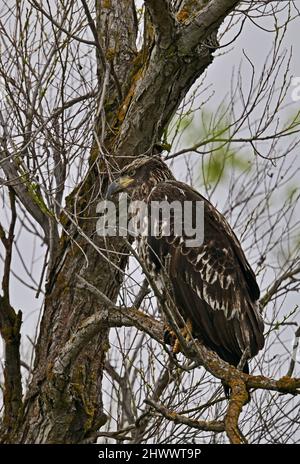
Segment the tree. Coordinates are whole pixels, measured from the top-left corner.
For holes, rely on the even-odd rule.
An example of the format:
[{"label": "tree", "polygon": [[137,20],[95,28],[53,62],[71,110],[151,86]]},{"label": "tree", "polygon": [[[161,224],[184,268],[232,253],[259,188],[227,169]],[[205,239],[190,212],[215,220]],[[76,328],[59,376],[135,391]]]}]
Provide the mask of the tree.
[{"label": "tree", "polygon": [[[211,195],[210,183],[218,184],[215,173],[231,166],[232,181],[243,175],[249,183],[249,195],[234,194],[228,203],[228,217],[242,204],[237,221],[250,212],[251,228],[256,231],[253,242],[261,252],[260,272],[271,270],[265,265],[266,253],[284,242],[273,238],[274,221],[284,221],[295,208],[300,190],[291,190],[279,216],[270,217],[270,194],[293,177],[282,165],[280,175],[255,197],[262,201],[260,214],[265,215],[268,243],[261,247],[251,188],[256,186],[257,176],[266,181],[277,143],[284,137],[290,137],[288,149],[279,156],[284,160],[296,146],[291,137],[299,130],[298,113],[283,127],[279,127],[274,116],[280,109],[288,86],[288,69],[274,103],[276,73],[287,57],[280,54],[282,35],[292,17],[290,9],[284,25],[275,29],[275,41],[270,63],[256,84],[252,68],[251,87],[239,117],[234,112],[234,98],[243,91],[239,81],[230,106],[215,111],[213,117],[203,114],[202,133],[191,147],[170,152],[182,130],[191,126],[197,100],[193,85],[213,61],[219,40],[244,23],[246,18],[257,15],[276,18],[280,9],[251,2],[241,6],[237,0],[168,1],[146,0],[140,8],[131,0],[103,0],[92,3],[85,0],[42,4],[34,0],[28,0],[11,5],[5,1],[1,13],[1,51],[0,74],[2,91],[0,151],[2,196],[8,214],[1,217],[0,236],[4,251],[0,322],[0,331],[5,344],[3,395],[2,441],[28,443],[78,443],[95,441],[99,437],[121,441],[165,440],[163,424],[176,436],[176,427],[185,427],[184,440],[192,439],[213,440],[224,430],[232,443],[244,442],[247,431],[250,440],[264,440],[264,433],[244,430],[247,415],[238,423],[250,387],[260,392],[247,407],[252,420],[257,420],[258,410],[265,421],[268,413],[257,406],[264,401],[274,404],[271,392],[285,393],[285,406],[279,420],[281,426],[277,441],[288,440],[298,416],[290,417],[291,395],[299,394],[300,378],[292,378],[295,356],[286,376],[270,367],[267,351],[265,363],[258,365],[264,375],[246,375],[223,362],[199,343],[185,349],[182,363],[161,350],[163,327],[156,315],[155,298],[149,292],[147,281],[142,284],[130,256],[135,251],[128,242],[118,237],[105,239],[96,234],[97,202],[105,196],[108,183],[128,161],[141,154],[153,154],[168,150],[167,159],[175,159],[187,151],[202,156],[204,185]],[[13,275],[13,256],[17,253],[22,261],[22,233],[33,235],[44,251],[39,281],[32,285],[39,296],[44,295],[38,338],[33,342],[34,366],[24,362],[20,354],[21,311],[13,308],[10,281]],[[299,242],[291,241],[299,225],[296,221],[286,231],[290,247],[262,299],[263,307],[285,293],[299,290]],[[256,165],[250,175],[234,146],[251,146]],[[296,310],[279,319],[275,308],[268,331],[289,324]],[[210,390],[216,385],[216,394],[196,407],[191,407],[201,388]],[[220,396],[217,379],[225,380],[232,389],[230,402]],[[110,329],[116,327],[133,329],[116,333],[118,347],[110,349]],[[262,100],[266,107],[258,124],[252,117],[255,108]],[[128,357],[124,348],[126,340],[135,348]],[[27,384],[22,386],[21,366],[27,370]],[[105,374],[110,376],[112,386],[108,390]],[[33,278],[30,267],[24,262],[29,278]],[[268,149],[261,153],[262,143],[269,143]],[[168,397],[167,406],[160,401],[163,395]],[[239,135],[247,124],[247,136]],[[297,327],[295,339],[296,351],[299,335]],[[194,365],[204,366],[200,373]],[[276,381],[267,374],[277,374]],[[103,398],[111,404],[104,407]]]}]

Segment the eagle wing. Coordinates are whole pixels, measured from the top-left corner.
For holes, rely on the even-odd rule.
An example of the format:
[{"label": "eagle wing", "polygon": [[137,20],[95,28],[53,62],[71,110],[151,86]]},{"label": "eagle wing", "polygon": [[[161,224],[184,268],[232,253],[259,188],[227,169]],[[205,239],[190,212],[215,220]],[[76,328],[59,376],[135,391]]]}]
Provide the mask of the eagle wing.
[{"label": "eagle wing", "polygon": [[[237,365],[245,349],[249,347],[251,358],[264,346],[263,330],[264,326],[258,307],[259,289],[253,272],[246,258],[238,240],[225,218],[215,209],[211,203],[186,184],[176,181],[168,181],[160,183],[152,189],[147,201],[165,201],[172,202],[176,200],[180,202],[189,201],[193,202],[204,201],[204,241],[200,246],[192,247],[186,247],[187,237],[177,237],[174,232],[174,217],[170,219],[170,236],[154,236],[149,234],[147,238],[148,255],[156,273],[160,274],[160,278],[164,279],[165,273],[160,272],[162,265],[166,267],[169,280],[172,284],[175,302],[183,318],[192,322],[194,336],[202,340],[204,344],[218,353],[220,357],[232,364]],[[160,222],[160,231],[164,223]]]}]

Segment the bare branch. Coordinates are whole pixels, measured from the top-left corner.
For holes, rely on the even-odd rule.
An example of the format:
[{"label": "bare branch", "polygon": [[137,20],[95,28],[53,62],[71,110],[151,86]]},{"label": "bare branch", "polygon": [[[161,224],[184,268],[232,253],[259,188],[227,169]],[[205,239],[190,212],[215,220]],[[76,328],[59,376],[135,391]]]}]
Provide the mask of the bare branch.
[{"label": "bare branch", "polygon": [[[4,270],[0,317],[0,329],[6,343],[5,362],[0,361],[1,391],[4,395],[2,430],[5,442],[51,443],[108,442],[226,442],[239,443],[296,441],[300,411],[296,406],[300,391],[300,379],[291,377],[296,369],[299,329],[295,331],[293,348],[288,347],[299,312],[293,300],[300,288],[299,249],[299,163],[296,159],[299,144],[299,110],[286,121],[286,109],[291,107],[292,52],[285,52],[284,31],[296,12],[295,2],[246,2],[233,11],[238,2],[227,0],[146,0],[142,8],[133,0],[76,0],[72,2],[4,2],[1,12],[0,97],[2,115],[0,192],[6,218],[1,217],[0,238],[4,248],[0,254]],[[172,299],[173,288],[166,283],[162,292],[149,272],[143,258],[121,237],[100,237],[97,227],[97,204],[105,195],[107,184],[125,163],[144,153],[155,154],[163,148],[170,152],[169,159],[192,152],[180,160],[180,172],[190,184],[199,180],[204,195],[214,203],[221,201],[250,261],[255,264],[260,287],[267,288],[260,305],[271,303],[266,314],[266,346],[251,362],[251,368],[264,375],[247,375],[239,370],[248,356],[245,350],[237,370],[193,338],[187,343],[178,327],[186,323]],[[229,81],[229,97],[208,111],[210,98],[217,98],[216,81],[197,80],[215,59],[227,53],[247,24],[267,29],[270,17],[275,25],[271,32],[273,45],[258,76],[255,60],[242,51],[243,64]],[[31,345],[22,346],[24,362],[20,362],[19,349],[21,315],[10,306],[9,291],[12,276],[17,290],[25,285],[24,271],[44,301],[26,312],[29,318],[38,315],[39,335]],[[181,352],[176,355],[164,345],[162,316],[178,336]],[[223,397],[219,379],[230,388],[230,400]],[[23,406],[19,366],[27,389]],[[7,190],[16,196],[17,205],[7,202]],[[247,409],[243,408],[251,388],[255,390]],[[26,356],[36,359],[29,371]],[[6,224],[12,210],[11,226]]]},{"label": "bare branch", "polygon": [[85,0],[81,0],[88,22],[90,28],[95,40],[95,43],[97,47],[102,64],[102,65],[105,70],[106,66],[106,61],[104,53],[100,44],[98,35],[95,23],[94,22],[90,12],[86,1]]},{"label": "bare branch", "polygon": [[288,270],[282,273],[272,284],[266,292],[264,296],[260,299],[260,304],[263,309],[271,300],[277,293],[279,291],[282,284],[284,282],[287,280],[291,280],[296,275],[300,273],[300,266],[296,267]]},{"label": "bare branch", "polygon": [[82,43],[89,45],[96,45],[96,42],[90,41],[77,36],[61,26],[55,19],[51,14],[47,13],[47,11],[41,7],[41,5],[35,0],[29,0],[29,2],[48,19],[60,30],[65,33],[68,37]]},{"label": "bare branch", "polygon": [[295,332],[294,341],[292,349],[292,354],[290,363],[288,371],[286,375],[289,377],[291,377],[294,371],[295,366],[296,362],[298,349],[300,336],[300,327],[299,325],[297,329]]},{"label": "bare branch", "polygon": [[130,308],[119,308],[115,306],[110,306],[109,310],[104,310],[100,314],[92,316],[84,321],[84,322],[78,330],[65,346],[65,348],[55,363],[54,370],[56,374],[66,372],[71,363],[78,355],[83,346],[93,337],[96,335],[103,326],[114,327],[136,327],[139,329],[144,331],[154,339],[162,342],[163,326],[157,321],[138,310]]},{"label": "bare branch", "polygon": [[229,439],[232,444],[237,444],[246,443],[245,439],[242,435],[238,427],[238,421],[244,405],[249,400],[249,396],[244,381],[235,380],[230,382],[231,394],[227,411],[225,418],[225,429]]},{"label": "bare branch", "polygon": [[9,193],[11,209],[11,220],[7,238],[1,224],[0,227],[0,238],[5,248],[6,253],[2,283],[3,297],[0,294],[0,332],[6,346],[5,351],[4,384],[4,422],[7,428],[8,432],[15,426],[21,410],[22,402],[22,389],[20,365],[20,330],[22,319],[22,314],[19,310],[17,314],[10,304],[10,292],[9,286],[14,235],[16,216],[15,196],[11,187]]},{"label": "bare branch", "polygon": [[192,419],[188,417],[175,412],[170,410],[161,404],[149,399],[144,401],[166,418],[176,424],[183,424],[187,425],[192,428],[205,431],[223,432],[225,430],[225,426],[223,421],[204,421]]},{"label": "bare branch", "polygon": [[[1,166],[7,177],[9,182],[16,194],[19,200],[24,206],[27,210],[42,228],[44,232],[45,236],[45,241],[49,242],[50,231],[49,224],[49,218],[46,213],[42,211],[40,205],[44,201],[38,197],[38,193],[33,191],[34,189],[31,190],[27,187],[25,177],[23,181],[14,164],[8,161],[7,156],[3,151],[0,155],[0,159],[3,161]],[[44,209],[47,210],[46,204]]]},{"label": "bare branch", "polygon": [[169,5],[167,0],[146,0],[145,3],[146,6],[149,10],[155,31],[156,39],[157,44],[163,48],[167,48],[173,40],[173,37],[176,31],[175,26],[174,20],[169,9]]},{"label": "bare branch", "polygon": [[125,414],[130,424],[135,422],[135,418],[132,406],[132,402],[133,400],[132,395],[132,391],[129,384],[127,375],[121,376],[117,373],[115,369],[109,364],[108,360],[105,364],[105,369],[108,374],[117,382],[120,388],[122,395],[122,410]]},{"label": "bare branch", "polygon": [[163,329],[162,325],[151,317],[133,308],[121,308],[117,306],[106,297],[103,293],[87,282],[81,276],[77,276],[81,282],[82,288],[86,288],[92,293],[99,298],[102,303],[108,308],[93,316],[85,320],[81,326],[68,342],[57,360],[53,369],[56,374],[62,374],[66,372],[70,366],[72,362],[78,355],[83,346],[93,337],[96,335],[103,326],[112,327],[122,327],[120,326],[130,327],[134,326],[146,332],[153,338],[157,340],[162,340]]},{"label": "bare branch", "polygon": [[[163,325],[151,317],[135,309],[118,307],[99,291],[81,277],[82,284],[100,299],[110,310],[105,309],[101,313],[86,319],[82,325],[65,346],[54,367],[56,373],[63,373],[78,354],[85,343],[97,333],[104,324],[110,327],[118,327],[122,326],[129,327],[135,326],[138,329],[144,331],[161,344],[164,344],[163,339]],[[203,366],[216,377],[231,385],[236,380],[243,383],[249,388],[258,388],[286,393],[298,394],[300,386],[300,379],[285,376],[278,380],[274,380],[263,376],[254,376],[243,373],[233,366],[220,359],[218,355],[208,349],[197,340],[189,347],[190,353],[186,353],[193,359],[198,359],[201,365]]]},{"label": "bare branch", "polygon": [[200,11],[184,29],[179,40],[179,47],[182,53],[188,53],[209,35],[213,30],[217,30],[223,20],[240,2],[240,0],[211,0],[205,5],[203,7]]}]

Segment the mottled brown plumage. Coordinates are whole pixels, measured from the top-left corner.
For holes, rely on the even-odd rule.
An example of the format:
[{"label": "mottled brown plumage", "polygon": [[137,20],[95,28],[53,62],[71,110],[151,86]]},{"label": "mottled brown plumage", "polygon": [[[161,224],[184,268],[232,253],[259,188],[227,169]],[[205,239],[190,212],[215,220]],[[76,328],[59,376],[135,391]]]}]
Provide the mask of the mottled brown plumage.
[{"label": "mottled brown plumage", "polygon": [[[184,320],[192,322],[193,336],[200,339],[207,347],[213,350],[224,360],[236,366],[245,350],[249,349],[249,358],[254,357],[264,345],[263,322],[258,306],[259,290],[255,276],[245,256],[238,239],[225,219],[210,202],[188,185],[176,180],[164,162],[158,158],[143,157],[127,166],[121,174],[121,179],[127,178],[125,187],[118,181],[110,188],[111,192],[126,190],[134,200],[145,200],[149,205],[151,201],[179,201],[204,202],[204,242],[198,247],[186,247],[186,236],[179,238],[174,233],[174,222],[171,218],[171,233],[169,237],[161,236],[157,237],[149,235],[139,240],[139,251],[141,258],[162,290],[170,283],[173,300]],[[248,370],[247,362],[244,371]],[[162,272],[164,267],[166,272]]]}]

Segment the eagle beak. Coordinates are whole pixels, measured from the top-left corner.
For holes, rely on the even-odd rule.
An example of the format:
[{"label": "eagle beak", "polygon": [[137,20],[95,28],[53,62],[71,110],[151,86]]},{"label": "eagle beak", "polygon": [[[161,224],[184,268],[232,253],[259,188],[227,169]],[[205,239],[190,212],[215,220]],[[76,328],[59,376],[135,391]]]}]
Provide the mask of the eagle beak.
[{"label": "eagle beak", "polygon": [[111,200],[114,195],[125,190],[128,186],[134,182],[134,179],[130,177],[126,176],[124,176],[113,182],[109,185],[107,190],[106,197],[107,200]]}]

